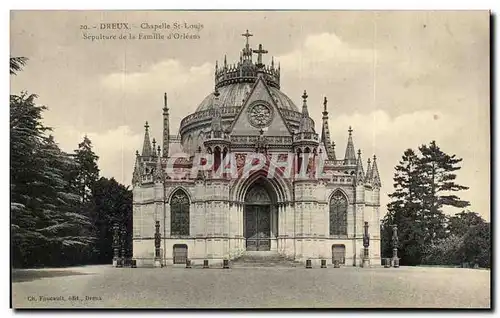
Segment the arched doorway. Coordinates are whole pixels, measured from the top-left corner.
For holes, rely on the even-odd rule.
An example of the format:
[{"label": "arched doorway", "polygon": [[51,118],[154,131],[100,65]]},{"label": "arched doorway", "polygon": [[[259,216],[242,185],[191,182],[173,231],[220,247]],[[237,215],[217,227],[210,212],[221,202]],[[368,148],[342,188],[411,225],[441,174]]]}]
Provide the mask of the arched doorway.
[{"label": "arched doorway", "polygon": [[244,236],[246,240],[246,251],[269,251],[271,248],[271,233],[277,231],[272,231],[273,222],[272,221],[272,202],[271,197],[264,183],[259,180],[257,180],[248,190],[245,196],[244,219]]}]

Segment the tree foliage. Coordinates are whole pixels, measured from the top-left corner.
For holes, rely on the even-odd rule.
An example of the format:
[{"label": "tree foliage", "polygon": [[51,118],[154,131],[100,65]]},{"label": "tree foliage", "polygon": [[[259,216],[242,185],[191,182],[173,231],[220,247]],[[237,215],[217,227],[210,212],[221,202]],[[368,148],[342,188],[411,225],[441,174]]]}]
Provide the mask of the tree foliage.
[{"label": "tree foliage", "polygon": [[128,234],[126,240],[126,250],[128,255],[131,256],[132,248],[132,191],[118,182],[113,178],[109,179],[105,178],[100,178],[95,184],[92,195],[95,212],[94,224],[96,228],[96,234],[97,236],[92,263],[111,263],[113,256],[112,242],[113,240],[113,226],[118,225],[120,229],[125,228]]},{"label": "tree foliage", "polygon": [[12,95],[10,99],[11,165],[10,169],[11,181],[11,225],[14,260],[15,264],[20,266],[37,265],[48,262],[57,262],[57,256],[64,247],[85,246],[89,244],[92,238],[81,233],[80,229],[84,226],[89,224],[89,219],[75,212],[79,199],[79,195],[71,190],[67,172],[75,168],[76,164],[69,154],[65,153],[59,149],[52,136],[47,134],[51,129],[42,124],[42,113],[47,107],[35,105],[36,96],[24,93],[19,96]]},{"label": "tree foliage", "polygon": [[389,195],[391,200],[388,205],[388,212],[381,223],[382,252],[385,257],[392,257],[392,225],[397,225],[399,244],[398,255],[401,259],[400,263],[404,265],[433,264],[445,264],[456,265],[466,262],[476,262],[489,267],[489,225],[478,214],[468,211],[464,211],[448,218],[443,211],[443,207],[467,208],[470,204],[468,201],[462,200],[455,193],[469,188],[456,183],[456,173],[460,168],[461,158],[444,153],[433,140],[427,145],[421,145],[418,149],[418,153],[411,149],[405,151],[399,164],[395,167],[394,182],[394,192]]},{"label": "tree foliage", "polygon": [[19,71],[23,70],[22,69],[26,64],[28,60],[26,57],[10,57],[10,75],[16,75]]},{"label": "tree foliage", "polygon": [[[18,95],[10,95],[10,121],[11,149],[10,153],[11,217],[11,241],[12,263],[15,267],[61,266],[95,263],[111,263],[112,258],[111,243],[111,228],[113,224],[126,225],[128,236],[127,240],[129,255],[131,252],[132,214],[132,192],[112,179],[99,178],[98,158],[93,151],[90,139],[85,137],[73,154],[66,153],[60,149],[51,133],[52,129],[43,124],[43,112],[48,108],[36,104],[37,95],[24,92]],[[15,74],[26,64],[27,58],[10,58],[10,73]]]}]

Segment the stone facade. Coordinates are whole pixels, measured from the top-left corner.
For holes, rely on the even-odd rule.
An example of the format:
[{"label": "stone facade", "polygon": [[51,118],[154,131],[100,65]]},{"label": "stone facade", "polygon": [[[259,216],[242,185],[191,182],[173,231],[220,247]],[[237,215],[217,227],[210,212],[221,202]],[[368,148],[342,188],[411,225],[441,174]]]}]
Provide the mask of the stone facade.
[{"label": "stone facade", "polygon": [[[147,123],[142,153],[137,152],[133,180],[133,256],[139,266],[153,266],[156,260],[166,266],[183,262],[185,256],[195,264],[201,264],[206,258],[212,264],[239,257],[248,250],[269,250],[295,260],[304,261],[310,259],[319,266],[320,260],[325,258],[330,265],[335,257],[346,266],[360,266],[362,262],[364,225],[367,221],[370,239],[369,256],[371,265],[380,265],[380,179],[375,156],[370,160],[365,174],[360,151],[355,151],[351,127],[348,132],[348,141],[344,159],[336,159],[334,143],[329,140],[327,101],[325,97],[321,137],[315,132],[313,120],[309,117],[306,91],[302,96],[303,103],[301,111],[280,89],[280,68],[275,66],[273,60],[268,67],[262,63],[262,55],[268,51],[250,49],[248,39],[237,63],[228,66],[225,57],[222,67],[216,66],[214,93],[205,98],[194,114],[188,115],[181,123],[179,137],[170,136],[168,107],[166,93],[163,108],[163,151],[154,139],[151,144]],[[266,159],[266,167],[244,174],[244,161],[250,153],[262,153]],[[213,170],[232,155],[240,177],[216,174]],[[277,170],[270,175],[269,171],[281,166],[275,159],[277,154],[293,157],[291,178]],[[201,153],[216,157],[213,169],[191,173]],[[168,165],[179,150],[185,152],[185,158],[175,161],[175,170],[188,172],[186,176],[169,175]],[[155,258],[155,221],[160,223],[160,256]],[[316,175],[317,158],[321,158],[326,175]],[[312,156],[312,163],[306,164],[300,159],[305,152]],[[296,176],[302,166],[307,177]],[[257,62],[253,62],[252,56],[258,52]]]}]

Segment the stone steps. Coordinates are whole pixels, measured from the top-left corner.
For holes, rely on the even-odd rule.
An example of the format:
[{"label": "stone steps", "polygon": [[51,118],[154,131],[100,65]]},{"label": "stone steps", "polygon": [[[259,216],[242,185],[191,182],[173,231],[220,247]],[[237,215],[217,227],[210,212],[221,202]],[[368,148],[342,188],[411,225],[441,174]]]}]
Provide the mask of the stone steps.
[{"label": "stone steps", "polygon": [[250,267],[283,267],[287,268],[298,267],[303,267],[302,263],[287,258],[276,253],[262,252],[248,252],[237,259],[231,261],[231,267],[237,268]]}]

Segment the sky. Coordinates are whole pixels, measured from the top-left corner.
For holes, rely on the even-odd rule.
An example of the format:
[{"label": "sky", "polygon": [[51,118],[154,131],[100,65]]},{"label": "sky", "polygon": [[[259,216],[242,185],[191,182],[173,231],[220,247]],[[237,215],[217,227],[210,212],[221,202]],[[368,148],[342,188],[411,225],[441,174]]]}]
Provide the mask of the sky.
[{"label": "sky", "polygon": [[[394,168],[407,148],[415,149],[434,140],[443,151],[463,159],[456,181],[471,188],[459,193],[460,198],[471,201],[470,209],[490,220],[490,58],[489,11],[311,11],[263,12],[112,11],[11,11],[11,56],[24,56],[30,59],[23,71],[11,78],[11,94],[25,91],[39,95],[38,102],[50,108],[44,115],[44,123],[53,127],[55,139],[64,151],[73,151],[85,134],[92,140],[102,174],[130,186],[136,150],[142,149],[145,120],[149,121],[152,136],[161,141],[163,93],[168,92],[172,133],[176,133],[181,119],[194,111],[203,98],[213,91],[213,76],[216,60],[222,63],[225,53],[229,62],[236,62],[245,40],[241,35],[247,28],[254,36],[249,39],[252,47],[262,44],[269,52],[264,58],[264,63],[269,62],[272,55],[281,66],[281,88],[300,108],[302,92],[307,89],[309,114],[315,120],[317,132],[321,132],[322,102],[324,96],[328,97],[330,137],[335,141],[337,158],[343,158],[349,129],[352,125],[355,148],[361,150],[364,161],[376,154],[382,183],[381,200],[383,214],[393,187]],[[97,41],[86,40],[83,35],[108,35],[153,33],[149,30],[140,30],[141,23],[158,24],[162,23],[198,26],[186,31],[199,37],[191,40],[147,40],[113,39]],[[99,30],[100,23],[129,23],[134,30]],[[448,214],[461,211],[449,208]],[[166,36],[171,30],[159,30]]]}]

